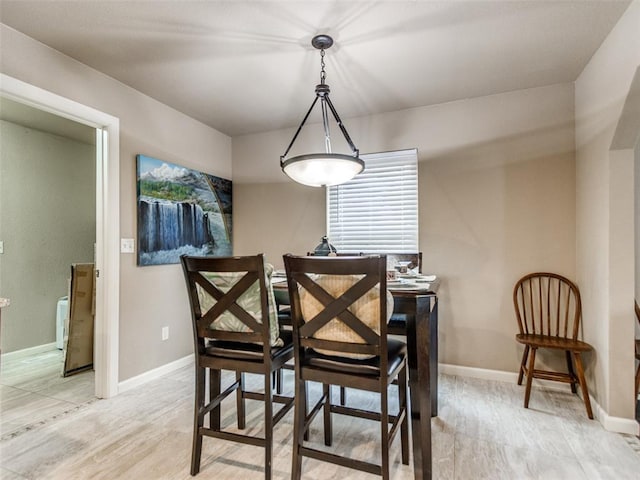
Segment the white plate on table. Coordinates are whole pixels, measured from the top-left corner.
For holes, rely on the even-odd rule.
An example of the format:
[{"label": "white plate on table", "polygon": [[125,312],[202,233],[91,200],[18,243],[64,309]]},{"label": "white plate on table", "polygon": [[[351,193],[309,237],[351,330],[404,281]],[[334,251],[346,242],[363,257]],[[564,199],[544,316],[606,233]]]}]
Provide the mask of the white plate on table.
[{"label": "white plate on table", "polygon": [[397,273],[397,277],[400,279],[413,279],[418,278],[421,276],[419,274],[413,273]]},{"label": "white plate on table", "polygon": [[433,275],[421,275],[411,280],[414,282],[419,283],[430,283],[435,281],[437,276]]},{"label": "white plate on table", "polygon": [[397,290],[401,289],[412,290],[421,290],[429,288],[429,283],[422,283],[420,284],[415,282],[401,281],[387,281],[387,289]]}]

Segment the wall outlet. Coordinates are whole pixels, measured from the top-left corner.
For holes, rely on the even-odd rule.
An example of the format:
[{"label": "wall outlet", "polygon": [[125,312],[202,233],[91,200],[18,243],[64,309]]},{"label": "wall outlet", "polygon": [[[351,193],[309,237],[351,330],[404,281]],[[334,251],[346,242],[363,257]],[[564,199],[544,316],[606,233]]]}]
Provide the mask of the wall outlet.
[{"label": "wall outlet", "polygon": [[132,238],[121,238],[121,253],[134,253],[135,249],[135,240]]},{"label": "wall outlet", "polygon": [[163,327],[162,328],[162,340],[164,341],[168,340],[169,336],[169,327],[167,326]]}]

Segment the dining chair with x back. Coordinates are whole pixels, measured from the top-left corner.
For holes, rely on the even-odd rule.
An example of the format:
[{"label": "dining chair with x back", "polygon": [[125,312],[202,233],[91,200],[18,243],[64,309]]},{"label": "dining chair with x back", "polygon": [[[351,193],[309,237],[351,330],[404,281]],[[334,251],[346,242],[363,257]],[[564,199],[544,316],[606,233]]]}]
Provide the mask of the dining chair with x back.
[{"label": "dining chair with x back", "polygon": [[[409,461],[407,403],[407,345],[400,340],[387,338],[387,323],[386,258],[381,256],[335,257],[298,257],[285,254],[284,260],[290,298],[294,341],[295,375],[295,399],[292,479],[300,479],[302,475],[302,458],[307,457],[379,475],[386,480],[390,478],[389,446],[399,431],[401,436],[402,462],[407,465]],[[303,438],[319,411],[323,411],[325,446],[333,445],[331,414],[349,415],[379,421],[381,428],[381,463],[373,463],[310,446]],[[373,412],[355,408],[332,404],[330,385],[335,385],[379,393],[380,402],[379,410]],[[307,382],[317,382],[323,385],[322,397],[312,408],[307,403]],[[390,415],[388,403],[388,387],[397,378],[399,401],[398,413]]]},{"label": "dining chair with x back", "polygon": [[[203,436],[264,447],[265,480],[271,480],[273,449],[273,427],[293,407],[293,398],[273,394],[271,382],[273,373],[279,371],[285,363],[293,357],[292,333],[280,330],[269,278],[269,268],[265,266],[263,254],[253,256],[221,258],[182,256],[181,260],[186,281],[191,310],[195,355],[195,397],[191,475],[196,475],[200,470]],[[227,431],[221,424],[221,402],[236,391],[237,426],[240,431],[245,428],[245,399],[261,400],[264,405],[264,438]],[[264,392],[246,391],[244,373],[261,374],[264,378]],[[235,381],[222,391],[222,369],[236,372]],[[207,371],[209,375],[209,396],[205,391]],[[284,404],[275,414],[273,402]],[[209,425],[204,424],[208,415]]]}]

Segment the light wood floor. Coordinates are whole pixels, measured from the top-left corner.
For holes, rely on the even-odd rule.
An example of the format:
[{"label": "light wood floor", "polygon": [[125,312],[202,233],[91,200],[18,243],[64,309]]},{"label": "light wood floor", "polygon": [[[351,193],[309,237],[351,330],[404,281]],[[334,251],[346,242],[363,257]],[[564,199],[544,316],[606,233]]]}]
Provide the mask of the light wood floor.
[{"label": "light wood floor", "polygon": [[[52,352],[28,359],[2,363],[0,422],[0,477],[5,480],[28,479],[105,479],[188,480],[191,443],[193,375],[191,366],[107,400],[93,399],[93,373],[89,372],[64,379],[59,377],[60,353]],[[522,407],[524,389],[513,384],[442,375],[440,379],[440,416],[433,419],[434,479],[613,479],[640,479],[640,442],[636,437],[606,432],[598,422],[587,419],[582,402],[567,391],[534,388],[529,410]],[[200,479],[262,479],[263,452],[260,448],[205,438]],[[362,459],[374,459],[379,455],[377,423],[337,416],[334,422],[334,446],[342,453],[350,452]],[[275,428],[274,480],[290,478],[292,416],[290,412]],[[313,480],[364,480],[378,477],[306,459],[303,463],[303,478]],[[413,479],[412,468],[401,465],[398,439],[392,444],[394,480]],[[258,434],[261,410],[258,403],[249,401],[248,430]],[[373,405],[377,397],[349,390],[348,400],[362,407]],[[228,403],[223,423],[233,429],[234,411],[233,400]],[[321,423],[317,421],[310,440],[322,446]],[[291,372],[284,372],[287,385],[291,384]]]}]

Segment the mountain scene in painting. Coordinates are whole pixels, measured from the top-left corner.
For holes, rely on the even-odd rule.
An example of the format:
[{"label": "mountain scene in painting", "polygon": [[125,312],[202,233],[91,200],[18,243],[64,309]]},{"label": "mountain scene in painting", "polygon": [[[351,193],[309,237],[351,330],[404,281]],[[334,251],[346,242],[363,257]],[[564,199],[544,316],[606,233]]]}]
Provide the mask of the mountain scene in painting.
[{"label": "mountain scene in painting", "polygon": [[225,256],[232,256],[232,181],[203,173],[142,155],[137,155],[138,266],[178,263],[182,254],[194,255]]}]

